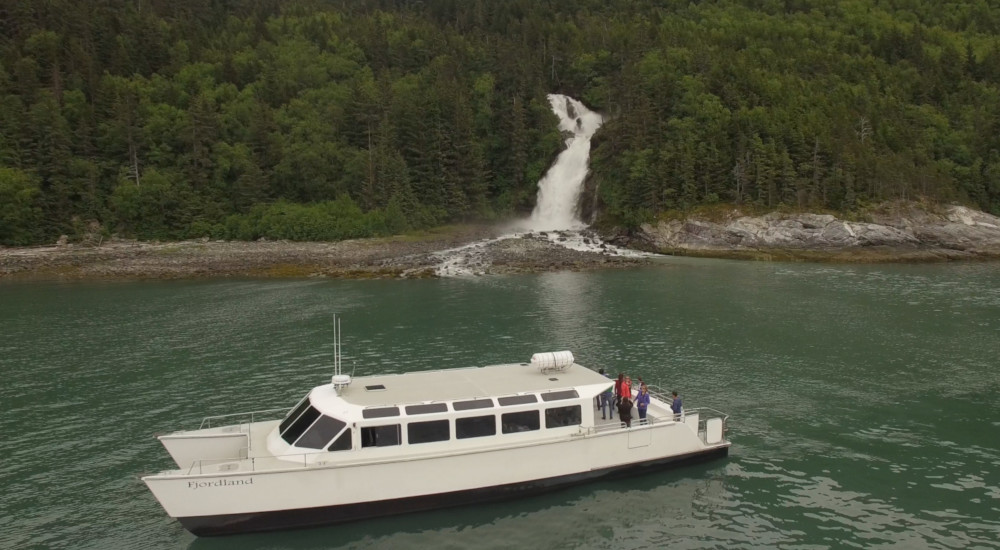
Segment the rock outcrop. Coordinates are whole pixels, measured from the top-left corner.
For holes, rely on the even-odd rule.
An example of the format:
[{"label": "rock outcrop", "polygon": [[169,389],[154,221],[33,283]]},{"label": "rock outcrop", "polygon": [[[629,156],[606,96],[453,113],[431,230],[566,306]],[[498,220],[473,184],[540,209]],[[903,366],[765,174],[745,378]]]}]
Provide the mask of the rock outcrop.
[{"label": "rock outcrop", "polygon": [[737,212],[721,220],[698,219],[672,220],[642,226],[639,239],[652,252],[711,256],[760,257],[772,259],[827,259],[839,261],[909,261],[984,258],[1000,258],[1000,218],[961,206],[946,206],[937,211],[926,209],[914,204],[897,204],[887,206],[869,214],[866,221],[848,221],[826,214],[803,214],[771,213],[761,216],[741,216]]}]

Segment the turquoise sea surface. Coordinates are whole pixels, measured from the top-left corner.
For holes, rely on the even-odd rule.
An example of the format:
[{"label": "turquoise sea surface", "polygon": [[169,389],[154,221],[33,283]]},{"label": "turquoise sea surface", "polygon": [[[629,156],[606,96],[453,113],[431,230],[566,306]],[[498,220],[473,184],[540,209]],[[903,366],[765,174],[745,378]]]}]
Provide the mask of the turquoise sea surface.
[{"label": "turquoise sea surface", "polygon": [[[0,282],[0,449],[0,548],[437,548],[796,548],[1000,548],[1000,263],[853,266],[744,262],[667,258],[649,268],[456,279],[382,281],[250,280],[89,283]],[[335,527],[205,539],[194,538],[166,514],[137,477],[173,464],[153,434],[197,427],[204,416],[292,406],[313,386],[327,382],[333,370],[333,313],[342,315],[343,369],[358,375],[526,361],[538,351],[572,350],[580,364],[630,374],[681,392],[687,407],[708,406],[730,413],[731,454],[723,460],[623,480],[588,484],[534,498],[367,521]]]}]

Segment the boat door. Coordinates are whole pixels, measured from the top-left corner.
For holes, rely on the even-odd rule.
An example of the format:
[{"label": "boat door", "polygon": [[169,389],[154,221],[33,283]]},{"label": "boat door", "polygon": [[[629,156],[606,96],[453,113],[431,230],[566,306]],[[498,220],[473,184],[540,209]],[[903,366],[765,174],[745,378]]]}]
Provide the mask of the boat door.
[{"label": "boat door", "polygon": [[628,448],[636,448],[649,446],[651,441],[651,429],[633,429],[635,428],[629,430],[628,435]]}]

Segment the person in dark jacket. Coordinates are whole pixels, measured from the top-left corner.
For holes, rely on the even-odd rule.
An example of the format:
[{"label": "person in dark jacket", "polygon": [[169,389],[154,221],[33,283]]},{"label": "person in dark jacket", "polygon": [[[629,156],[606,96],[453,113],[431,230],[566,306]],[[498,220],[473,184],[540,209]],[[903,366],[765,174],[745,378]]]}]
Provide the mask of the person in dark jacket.
[{"label": "person in dark jacket", "polygon": [[632,416],[631,411],[633,404],[631,400],[627,397],[623,397],[618,407],[620,419],[627,427],[631,427],[631,422]]},{"label": "person in dark jacket", "polygon": [[[608,418],[613,419],[615,406],[614,405],[614,399],[613,386],[610,386],[598,396],[601,404],[600,409],[602,412],[602,419]],[[602,368],[599,372],[607,377],[607,376]]]}]

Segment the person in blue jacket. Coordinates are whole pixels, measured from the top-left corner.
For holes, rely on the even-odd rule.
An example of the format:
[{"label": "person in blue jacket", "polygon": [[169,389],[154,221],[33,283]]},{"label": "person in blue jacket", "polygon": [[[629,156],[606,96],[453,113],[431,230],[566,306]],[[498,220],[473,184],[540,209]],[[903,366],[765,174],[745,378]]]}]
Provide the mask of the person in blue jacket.
[{"label": "person in blue jacket", "polygon": [[671,406],[672,412],[673,410],[675,420],[679,420],[682,412],[682,401],[679,397],[677,391],[672,391],[673,400]]},{"label": "person in blue jacket", "polygon": [[645,383],[641,383],[635,402],[638,411],[638,415],[640,424],[645,424],[647,409],[650,402],[650,395],[647,387]]}]

